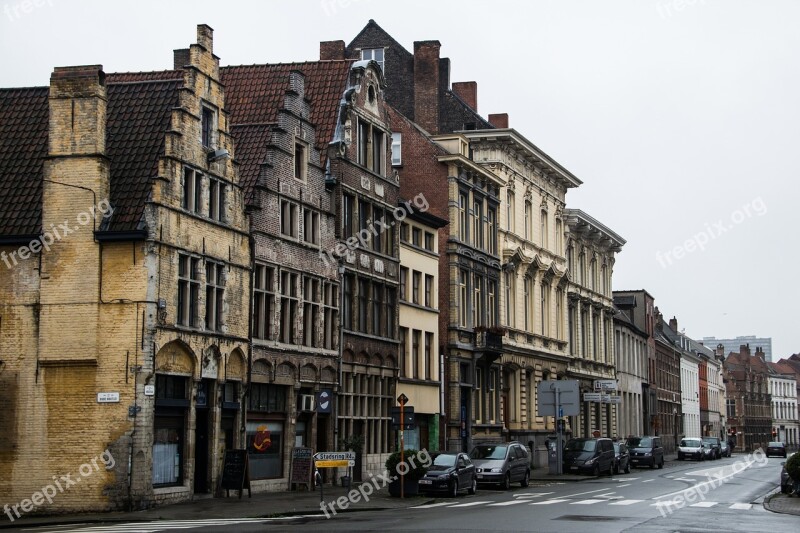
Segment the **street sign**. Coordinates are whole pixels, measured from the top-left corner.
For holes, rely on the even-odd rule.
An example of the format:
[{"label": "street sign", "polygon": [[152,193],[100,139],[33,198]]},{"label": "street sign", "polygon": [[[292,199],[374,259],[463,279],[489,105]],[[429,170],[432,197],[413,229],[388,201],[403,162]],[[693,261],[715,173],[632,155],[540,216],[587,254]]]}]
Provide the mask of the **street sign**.
[{"label": "street sign", "polygon": [[[576,380],[548,380],[539,382],[537,386],[538,398],[538,412],[539,416],[571,416],[579,415],[579,382]],[[555,400],[555,393],[556,387],[558,391],[559,401],[562,411],[558,415]]]},{"label": "street sign", "polygon": [[328,389],[323,389],[317,393],[316,404],[316,409],[318,413],[332,413],[332,392]]},{"label": "street sign", "polygon": [[609,403],[610,403],[611,399],[610,401],[611,396],[608,394],[601,394],[601,396],[602,402]]},{"label": "street sign", "polygon": [[[412,430],[415,428],[414,407],[406,405],[403,409],[403,429],[408,430]],[[392,407],[391,412],[392,422],[394,429],[400,429],[400,407]]]},{"label": "street sign", "polygon": [[356,456],[355,452],[349,451],[345,452],[319,452],[313,456],[316,468],[327,468],[342,467],[355,466],[355,460]]},{"label": "street sign", "polygon": [[602,395],[601,393],[585,393],[584,392],[583,397],[584,402],[600,402],[602,398],[601,399]]},{"label": "street sign", "polygon": [[617,390],[617,380],[594,380],[594,387],[595,391]]},{"label": "street sign", "polygon": [[120,403],[120,396],[119,392],[97,392],[97,403]]},{"label": "street sign", "polygon": [[620,396],[610,396],[610,398],[609,403],[616,404],[621,404],[622,402],[622,397]]},{"label": "street sign", "polygon": [[355,461],[339,460],[331,460],[329,461],[315,461],[315,466],[318,468],[335,468],[344,467],[355,466]]},{"label": "street sign", "polygon": [[405,405],[409,400],[407,396],[405,394],[401,393],[397,400],[400,405]]}]

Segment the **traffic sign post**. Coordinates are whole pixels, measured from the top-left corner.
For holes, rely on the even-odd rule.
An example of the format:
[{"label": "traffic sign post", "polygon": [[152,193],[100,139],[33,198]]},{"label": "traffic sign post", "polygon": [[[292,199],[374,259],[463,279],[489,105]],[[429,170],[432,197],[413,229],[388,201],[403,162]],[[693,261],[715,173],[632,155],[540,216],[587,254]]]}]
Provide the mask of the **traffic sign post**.
[{"label": "traffic sign post", "polygon": [[[407,396],[405,394],[401,393],[397,400],[400,405],[400,448],[401,458],[400,464],[404,464],[404,408],[408,400]],[[402,500],[404,497],[404,477],[405,467],[400,470],[400,496]]]}]

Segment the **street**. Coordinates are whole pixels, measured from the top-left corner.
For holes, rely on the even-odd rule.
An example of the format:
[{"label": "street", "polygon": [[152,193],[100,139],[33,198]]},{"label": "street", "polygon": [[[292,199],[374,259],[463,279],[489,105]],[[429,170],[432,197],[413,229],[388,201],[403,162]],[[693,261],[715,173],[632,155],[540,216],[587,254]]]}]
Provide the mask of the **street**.
[{"label": "street", "polygon": [[24,529],[38,533],[56,533],[155,532],[176,529],[187,531],[532,531],[540,532],[631,531],[756,531],[783,532],[798,531],[797,516],[777,514],[765,510],[762,505],[763,497],[777,489],[781,458],[753,460],[751,456],[735,455],[718,461],[669,461],[663,470],[633,469],[631,473],[576,482],[532,482],[530,487],[506,491],[481,487],[476,495],[454,498],[437,498],[435,502],[397,511],[376,511],[341,513],[328,519],[321,514],[295,517],[249,518],[226,520],[165,521],[85,526],[66,526]]}]

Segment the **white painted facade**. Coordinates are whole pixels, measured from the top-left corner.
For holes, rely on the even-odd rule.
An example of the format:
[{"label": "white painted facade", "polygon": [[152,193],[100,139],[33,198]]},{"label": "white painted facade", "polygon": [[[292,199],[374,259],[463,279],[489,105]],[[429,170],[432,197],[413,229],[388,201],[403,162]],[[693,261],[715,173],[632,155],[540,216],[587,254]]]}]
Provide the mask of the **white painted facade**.
[{"label": "white painted facade", "polygon": [[622,398],[618,408],[617,433],[619,437],[644,434],[642,385],[647,379],[648,360],[647,343],[647,338],[622,322],[615,320],[615,344],[619,393]]},{"label": "white painted facade", "polygon": [[798,421],[797,384],[794,375],[771,373],[769,377],[769,391],[771,395],[772,428],[778,433],[774,440],[783,442],[791,449],[796,449],[798,444]]},{"label": "white painted facade", "polygon": [[681,378],[681,395],[683,419],[683,433],[685,437],[701,437],[699,386],[699,370],[698,361],[696,357],[683,352],[681,356],[680,370]]}]

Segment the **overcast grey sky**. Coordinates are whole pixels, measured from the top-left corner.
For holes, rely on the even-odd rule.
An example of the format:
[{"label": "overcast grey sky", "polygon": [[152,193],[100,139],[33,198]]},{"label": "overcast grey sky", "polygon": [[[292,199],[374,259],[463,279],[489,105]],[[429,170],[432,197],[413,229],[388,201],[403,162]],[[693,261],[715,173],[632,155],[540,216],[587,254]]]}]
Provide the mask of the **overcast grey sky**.
[{"label": "overcast grey sky", "polygon": [[781,0],[473,1],[294,0],[264,2],[0,0],[0,41],[3,54],[0,87],[47,85],[53,66],[101,63],[107,71],[171,69],[173,50],[195,42],[195,24],[206,23],[215,29],[215,52],[226,65],[318,59],[319,40],[351,40],[371,17],[410,51],[415,40],[439,39],[443,56],[451,59],[451,81],[478,81],[478,108],[482,114],[508,112],[511,125],[585,182],[567,195],[568,207],[583,209],[628,240],[614,270],[614,289],[648,289],[667,319],[674,315],[690,337],[772,336],[774,360],[800,351],[800,325],[796,324],[798,243],[795,233],[798,193],[796,156],[800,142],[800,1]]}]

